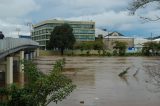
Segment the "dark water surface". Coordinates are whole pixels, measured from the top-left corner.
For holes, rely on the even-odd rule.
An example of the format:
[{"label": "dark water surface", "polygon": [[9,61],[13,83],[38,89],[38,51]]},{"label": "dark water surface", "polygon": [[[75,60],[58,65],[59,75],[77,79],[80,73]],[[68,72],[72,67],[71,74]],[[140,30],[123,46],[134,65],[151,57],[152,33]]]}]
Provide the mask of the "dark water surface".
[{"label": "dark water surface", "polygon": [[[70,77],[77,86],[77,87],[71,94],[71,95],[61,102],[57,104],[54,103],[50,103],[49,106],[160,106],[160,88],[156,88],[159,86],[154,85],[150,82],[150,78],[146,72],[147,68],[144,67],[149,66],[160,67],[160,57],[66,57],[65,74]],[[57,59],[61,59],[63,57],[41,57],[36,60],[38,65],[38,68],[42,71],[47,73],[52,67],[52,65]],[[125,78],[121,78],[117,75],[124,70],[129,67],[131,67],[130,68],[126,77]],[[132,75],[136,73],[137,71],[137,73],[136,77]],[[84,104],[81,104],[80,101],[84,101]]]}]

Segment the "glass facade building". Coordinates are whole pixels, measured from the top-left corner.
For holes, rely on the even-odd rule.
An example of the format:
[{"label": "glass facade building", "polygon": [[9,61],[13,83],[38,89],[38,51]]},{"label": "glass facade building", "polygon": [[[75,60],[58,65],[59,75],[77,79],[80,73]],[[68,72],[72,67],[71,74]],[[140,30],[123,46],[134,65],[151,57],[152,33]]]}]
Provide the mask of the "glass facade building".
[{"label": "glass facade building", "polygon": [[50,38],[51,31],[53,31],[53,29],[57,26],[59,26],[65,23],[69,24],[73,29],[73,33],[76,39],[76,41],[94,41],[95,39],[95,22],[91,21],[69,21],[59,20],[53,19],[55,20],[47,20],[34,25],[33,26],[32,36],[31,36],[33,40],[37,41],[40,45],[42,49],[45,49],[46,47],[46,45]]}]

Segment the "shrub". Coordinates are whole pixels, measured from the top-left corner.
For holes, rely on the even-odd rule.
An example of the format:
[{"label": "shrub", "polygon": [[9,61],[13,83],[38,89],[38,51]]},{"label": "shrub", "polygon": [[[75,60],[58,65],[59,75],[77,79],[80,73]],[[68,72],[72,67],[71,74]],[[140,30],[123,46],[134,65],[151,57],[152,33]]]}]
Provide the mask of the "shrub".
[{"label": "shrub", "polygon": [[56,102],[61,101],[72,92],[75,87],[75,85],[73,85],[71,80],[66,77],[65,75],[61,74],[65,64],[65,59],[61,60],[57,60],[49,74],[47,74],[47,75],[40,72],[39,72],[34,63],[30,61],[24,62],[24,71],[28,79],[28,81],[24,87],[22,88],[18,87],[17,85],[13,84],[10,86],[5,88],[1,88],[0,90],[0,94],[1,96],[5,94],[6,98],[4,101],[0,101],[0,104],[2,104],[5,106],[47,106],[51,101],[58,103]]}]

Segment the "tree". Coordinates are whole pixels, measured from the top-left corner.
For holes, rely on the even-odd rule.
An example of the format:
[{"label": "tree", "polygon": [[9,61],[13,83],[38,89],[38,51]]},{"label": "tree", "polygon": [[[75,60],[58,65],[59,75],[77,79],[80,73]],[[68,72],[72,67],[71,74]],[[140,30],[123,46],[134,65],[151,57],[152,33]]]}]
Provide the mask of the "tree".
[{"label": "tree", "polygon": [[3,39],[4,37],[3,33],[0,31],[0,39]]},{"label": "tree", "polygon": [[74,48],[76,49],[80,49],[82,54],[83,50],[87,50],[87,54],[89,55],[90,54],[90,50],[92,50],[94,45],[94,42],[92,41],[82,41],[84,42],[80,42],[76,44]]},{"label": "tree", "polygon": [[121,56],[125,55],[126,50],[127,46],[126,47],[127,43],[125,42],[116,41],[114,42],[115,46],[113,48],[117,50],[118,50],[119,55]]},{"label": "tree", "polygon": [[[132,0],[134,1],[130,3],[132,4],[130,4],[128,9],[129,9],[131,15],[134,15],[137,10],[141,8],[143,8],[149,4],[153,3],[151,2],[156,2],[160,3],[160,2],[160,0]],[[155,18],[147,17],[140,16],[140,18],[144,19],[146,21],[155,21],[160,20],[160,16],[157,16],[156,14]],[[160,4],[159,5],[157,9],[160,9]]]},{"label": "tree", "polygon": [[73,49],[73,46],[75,42],[75,38],[72,32],[73,30],[70,26],[69,24],[64,24],[60,26],[56,26],[53,31],[52,31],[50,36],[50,40],[48,44],[48,49],[57,49],[61,51],[61,55],[63,55],[65,49]]},{"label": "tree", "polygon": [[81,51],[81,55],[82,53],[85,48],[84,49],[85,46],[83,42],[78,42],[74,45],[74,49],[80,49]]},{"label": "tree", "polygon": [[97,38],[93,44],[93,48],[94,50],[98,50],[98,54],[100,55],[101,49],[102,51],[104,46],[103,39],[102,37],[98,38]]},{"label": "tree", "polygon": [[5,99],[1,99],[0,104],[2,106],[2,105],[5,106],[46,106],[52,101],[57,103],[58,101],[62,101],[68,95],[72,92],[75,87],[75,85],[73,85],[71,80],[66,77],[66,76],[60,73],[62,72],[65,62],[64,58],[63,60],[59,60],[54,64],[53,69],[53,71],[52,69],[48,75],[47,73],[47,75],[40,72],[38,70],[35,65],[33,63],[29,61],[24,63],[24,71],[27,77],[28,81],[23,88],[21,88],[14,84],[6,88],[0,88],[0,96],[3,96],[4,98]]},{"label": "tree", "polygon": [[83,50],[87,50],[87,54],[90,54],[90,50],[98,50],[98,54],[100,55],[101,49],[102,51],[104,46],[103,39],[104,38],[98,38],[94,41],[88,41],[78,42],[74,45],[74,49],[80,49],[82,54]]},{"label": "tree", "polygon": [[159,55],[160,49],[160,41],[159,43],[155,42],[147,42],[145,43],[144,44],[142,49],[142,53],[147,56],[154,55]]}]

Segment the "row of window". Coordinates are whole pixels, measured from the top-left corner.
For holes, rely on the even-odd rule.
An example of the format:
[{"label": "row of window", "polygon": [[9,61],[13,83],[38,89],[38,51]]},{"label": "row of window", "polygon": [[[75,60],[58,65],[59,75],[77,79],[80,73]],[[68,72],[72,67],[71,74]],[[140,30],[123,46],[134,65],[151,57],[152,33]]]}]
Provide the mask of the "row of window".
[{"label": "row of window", "polygon": [[86,28],[93,29],[94,27],[94,25],[92,24],[71,24],[71,27],[74,28]]},{"label": "row of window", "polygon": [[[76,29],[74,29],[73,32],[75,34],[94,34],[95,32],[95,30],[86,30],[80,29],[82,30]],[[52,30],[53,29],[43,29],[38,31],[32,32],[33,37],[35,35],[47,34],[46,33],[50,34]]]},{"label": "row of window", "polygon": [[51,29],[43,29],[41,30],[32,32],[32,35],[37,35],[49,33],[53,30]]},{"label": "row of window", "polygon": [[[71,24],[69,25],[73,28],[86,28],[93,29],[95,27],[94,24]],[[50,27],[53,28],[57,26],[63,25],[60,23],[49,23],[51,24],[46,24],[39,26],[35,28],[37,30]]]},{"label": "row of window", "polygon": [[37,36],[31,38],[36,41],[38,40],[49,39],[50,39],[50,35],[43,35],[41,36]]},{"label": "row of window", "polygon": [[73,33],[78,34],[94,34],[95,32],[95,30],[73,30]]},{"label": "row of window", "polygon": [[75,38],[78,39],[82,39],[80,38],[86,39],[95,38],[95,36],[91,35],[76,35]]},{"label": "row of window", "polygon": [[52,27],[53,28],[57,26],[60,26],[62,24],[58,24],[54,23],[56,24],[46,24],[39,26],[34,29],[38,29],[36,30],[41,29],[49,27]]},{"label": "row of window", "polygon": [[38,41],[39,45],[46,45],[46,41]]}]

